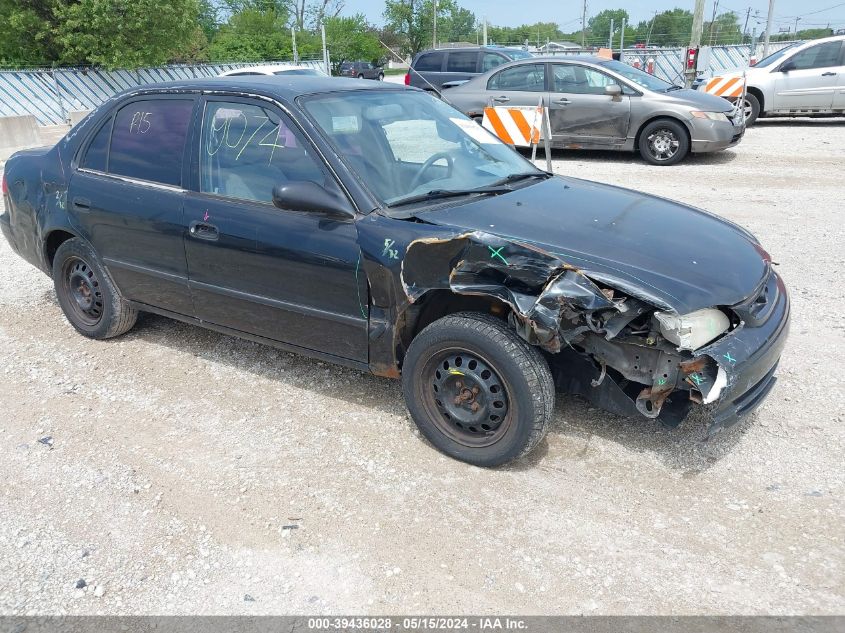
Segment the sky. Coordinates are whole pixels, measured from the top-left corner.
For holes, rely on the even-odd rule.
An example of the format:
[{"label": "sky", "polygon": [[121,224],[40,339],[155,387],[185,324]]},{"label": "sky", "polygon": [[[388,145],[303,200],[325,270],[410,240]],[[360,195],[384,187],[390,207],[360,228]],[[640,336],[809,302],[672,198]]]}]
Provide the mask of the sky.
[{"label": "sky", "polygon": [[[536,0],[532,2],[521,2],[514,0],[458,0],[460,5],[474,12],[479,19],[486,14],[491,24],[514,26],[541,21],[553,21],[558,23],[565,33],[580,29],[582,0]],[[794,28],[796,16],[801,17],[798,28],[826,27],[829,22],[833,28],[845,28],[845,0],[775,0],[773,32],[777,32],[779,27]],[[587,9],[588,18],[604,9],[625,8],[634,23],[651,18],[654,12],[678,7],[693,11],[695,0],[588,0]],[[717,12],[733,11],[740,15],[743,23],[749,6],[751,10],[750,30],[759,21],[757,32],[764,30],[769,0],[719,0]],[[363,12],[371,23],[383,24],[384,0],[346,0],[344,14]],[[705,20],[709,20],[712,15],[714,0],[705,0]],[[755,12],[759,12],[759,18],[755,21]]]}]

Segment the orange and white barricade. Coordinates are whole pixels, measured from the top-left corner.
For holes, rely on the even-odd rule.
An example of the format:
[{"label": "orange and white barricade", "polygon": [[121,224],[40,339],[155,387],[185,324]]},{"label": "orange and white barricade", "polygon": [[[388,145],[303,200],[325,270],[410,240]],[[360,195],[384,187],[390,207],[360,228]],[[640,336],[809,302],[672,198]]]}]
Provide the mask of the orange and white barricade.
[{"label": "orange and white barricade", "polygon": [[499,107],[485,107],[482,126],[493,133],[501,140],[507,144],[519,147],[530,147],[536,145],[542,137],[543,107]]},{"label": "orange and white barricade", "polygon": [[704,92],[725,98],[738,98],[743,94],[744,88],[744,77],[725,78],[721,77],[714,77],[708,81],[704,88]]}]

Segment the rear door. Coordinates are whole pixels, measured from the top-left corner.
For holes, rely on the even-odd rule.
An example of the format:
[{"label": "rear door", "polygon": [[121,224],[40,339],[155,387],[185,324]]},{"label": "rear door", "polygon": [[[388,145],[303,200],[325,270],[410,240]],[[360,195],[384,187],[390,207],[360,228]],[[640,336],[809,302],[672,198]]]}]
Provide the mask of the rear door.
[{"label": "rear door", "polygon": [[616,100],[605,93],[605,86],[618,83],[616,79],[592,67],[571,63],[556,63],[551,63],[549,103],[550,123],[553,141],[557,144],[574,145],[617,145],[623,143],[627,137],[630,118],[630,96],[624,93]]},{"label": "rear door", "polygon": [[183,157],[195,99],[191,96],[147,95],[124,103],[86,143],[69,187],[68,198],[77,227],[88,239],[105,264],[124,296],[133,300],[187,315],[194,313],[187,281],[187,269],[183,240],[183,204],[185,199]]},{"label": "rear door", "polygon": [[524,63],[506,68],[492,75],[488,80],[487,85],[488,105],[497,106],[537,106],[541,98],[546,99],[546,63]]},{"label": "rear door", "polygon": [[835,69],[837,81],[837,86],[834,93],[833,105],[833,109],[838,110],[845,110],[845,42],[843,42],[840,57],[840,65],[838,69]]},{"label": "rear door", "polygon": [[445,64],[446,56],[443,51],[430,51],[419,55],[410,72],[412,86],[428,90],[436,89],[439,90],[442,84],[442,74]]},{"label": "rear door", "polygon": [[262,337],[358,361],[367,361],[367,288],[360,266],[357,231],[352,214],[347,218],[279,209],[272,204],[272,187],[288,182],[309,181],[338,190],[338,186],[313,147],[286,113],[265,102],[235,97],[207,98],[198,116],[199,142],[194,143],[192,164],[193,190],[187,195],[185,217],[189,227],[185,243],[191,287],[199,319]]},{"label": "rear door", "polygon": [[842,64],[841,55],[842,41],[832,41],[815,45],[798,52],[781,64],[781,68],[786,69],[776,71],[774,100],[772,110],[828,110],[832,108],[839,80],[839,76],[845,69]]},{"label": "rear door", "polygon": [[440,84],[452,81],[466,80],[470,79],[478,74],[479,56],[479,51],[475,50],[466,51],[458,50],[451,50],[446,53],[445,68],[440,80]]}]

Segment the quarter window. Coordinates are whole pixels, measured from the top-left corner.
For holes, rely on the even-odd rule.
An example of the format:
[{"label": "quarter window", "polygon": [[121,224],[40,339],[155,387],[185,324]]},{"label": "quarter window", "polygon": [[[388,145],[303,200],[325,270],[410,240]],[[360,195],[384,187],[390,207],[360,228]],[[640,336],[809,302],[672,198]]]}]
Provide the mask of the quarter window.
[{"label": "quarter window", "polygon": [[101,126],[89,145],[80,166],[84,168],[105,172],[107,171],[107,163],[109,136],[111,128],[111,117],[109,117]]},{"label": "quarter window", "polygon": [[160,100],[134,101],[120,109],[115,117],[108,160],[108,171],[111,173],[149,181],[178,186],[181,182],[182,162],[186,138],[193,105],[193,100],[161,99]]},{"label": "quarter window", "polygon": [[475,73],[478,54],[474,51],[468,52],[449,52],[447,60],[447,72],[466,73]]},{"label": "quarter window", "polygon": [[839,55],[841,47],[841,42],[835,41],[813,46],[798,53],[785,63],[792,63],[796,70],[823,68],[835,66],[839,66]]},{"label": "quarter window", "polygon": [[252,104],[214,101],[207,104],[204,116],[200,154],[200,191],[241,199],[262,202],[272,202],[272,191],[275,186],[293,181],[311,181],[321,185],[325,184],[325,175],[308,146],[285,115],[267,107]]},{"label": "quarter window", "polygon": [[494,90],[513,91],[544,92],[545,88],[545,64],[525,64],[511,67],[501,71],[491,77],[488,83],[488,89]]},{"label": "quarter window", "polygon": [[442,67],[443,57],[443,53],[438,52],[436,53],[428,53],[423,55],[417,60],[417,64],[414,68],[418,71],[427,71],[431,72],[436,71],[440,71]]}]

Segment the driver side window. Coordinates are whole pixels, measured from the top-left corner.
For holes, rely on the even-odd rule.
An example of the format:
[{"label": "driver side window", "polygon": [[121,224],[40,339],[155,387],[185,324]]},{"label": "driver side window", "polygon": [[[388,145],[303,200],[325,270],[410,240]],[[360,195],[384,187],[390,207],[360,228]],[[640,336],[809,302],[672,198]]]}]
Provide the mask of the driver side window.
[{"label": "driver side window", "polygon": [[300,135],[286,115],[273,109],[260,105],[232,102],[211,101],[206,104],[203,122],[200,152],[200,191],[240,199],[271,203],[273,187],[291,181],[311,181],[321,185],[325,185],[325,175],[307,143]]},{"label": "driver side window", "polygon": [[801,70],[830,67],[840,65],[840,52],[842,43],[838,41],[824,43],[810,47],[798,53],[785,63],[793,65],[795,70]]}]

